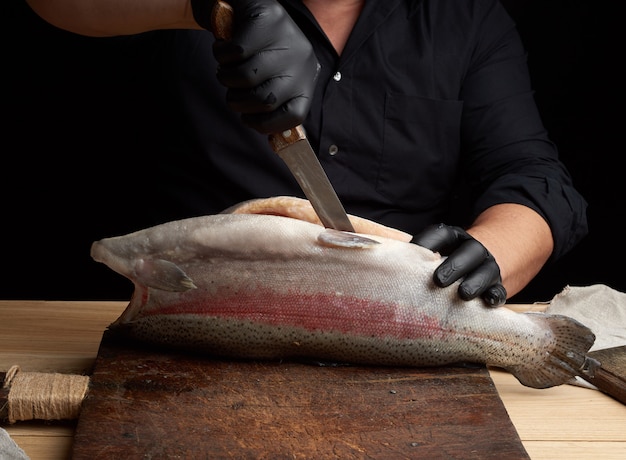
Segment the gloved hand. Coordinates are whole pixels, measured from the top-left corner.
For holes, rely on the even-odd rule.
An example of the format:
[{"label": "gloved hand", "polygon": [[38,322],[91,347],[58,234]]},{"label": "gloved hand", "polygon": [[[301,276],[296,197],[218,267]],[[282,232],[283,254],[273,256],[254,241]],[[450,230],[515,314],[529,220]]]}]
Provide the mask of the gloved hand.
[{"label": "gloved hand", "polygon": [[[219,64],[217,78],[227,89],[227,103],[231,109],[242,114],[242,122],[264,134],[280,132],[298,125],[304,121],[309,111],[320,67],[311,44],[281,5],[275,0],[227,0],[233,9],[233,22],[230,40],[217,39],[212,49]],[[215,2],[211,0],[191,0],[194,17],[200,26],[211,30],[211,11]]]},{"label": "gloved hand", "polygon": [[480,295],[489,306],[498,306],[505,303],[507,294],[502,284],[499,267],[491,253],[478,241],[461,228],[440,224],[428,227],[421,233],[413,238],[411,242],[427,248],[448,257],[435,271],[433,277],[435,284],[441,287],[447,287],[459,279],[464,278],[458,289],[459,296],[464,300],[470,300]]}]

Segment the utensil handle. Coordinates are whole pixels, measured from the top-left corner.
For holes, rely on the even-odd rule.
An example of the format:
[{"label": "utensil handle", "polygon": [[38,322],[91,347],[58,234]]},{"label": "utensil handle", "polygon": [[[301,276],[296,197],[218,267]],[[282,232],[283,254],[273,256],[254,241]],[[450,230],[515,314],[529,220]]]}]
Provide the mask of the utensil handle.
[{"label": "utensil handle", "polygon": [[233,9],[228,3],[222,0],[217,0],[211,12],[211,26],[214,36],[219,39],[226,40],[230,40],[232,37]]},{"label": "utensil handle", "polygon": [[274,151],[278,153],[283,149],[301,140],[306,140],[306,135],[303,126],[299,125],[294,128],[286,130],[280,133],[274,133],[269,135],[268,138],[271,147]]}]

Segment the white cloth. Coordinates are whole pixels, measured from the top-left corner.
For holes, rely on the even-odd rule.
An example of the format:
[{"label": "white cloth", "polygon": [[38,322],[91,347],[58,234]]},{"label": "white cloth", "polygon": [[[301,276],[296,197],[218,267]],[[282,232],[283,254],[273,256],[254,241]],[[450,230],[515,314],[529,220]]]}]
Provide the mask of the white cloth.
[{"label": "white cloth", "polygon": [[597,337],[590,351],[626,345],[626,294],[613,289],[605,285],[598,284],[584,287],[568,286],[553,298],[546,311],[547,313],[564,315],[574,318],[591,329]]},{"label": "white cloth", "polygon": [[0,460],[30,460],[26,454],[15,442],[10,436],[7,431],[0,427]]},{"label": "white cloth", "polygon": [[[601,284],[581,287],[568,286],[560,293],[555,296],[546,310],[547,313],[564,315],[574,318],[591,329],[596,336],[596,340],[589,351],[593,351],[626,345],[626,294]],[[580,377],[575,377],[569,384],[594,389],[598,389]]]}]

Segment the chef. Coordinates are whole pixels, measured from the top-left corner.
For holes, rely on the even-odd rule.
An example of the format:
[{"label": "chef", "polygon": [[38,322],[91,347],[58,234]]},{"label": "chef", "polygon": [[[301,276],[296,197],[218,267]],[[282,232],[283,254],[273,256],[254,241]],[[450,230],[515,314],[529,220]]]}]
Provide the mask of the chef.
[{"label": "chef", "polygon": [[[511,18],[498,0],[279,0],[231,0],[234,18],[231,40],[216,40],[210,29],[214,0],[26,0],[35,13],[51,25],[77,35],[114,40],[122,53],[132,53],[142,64],[141,74],[154,93],[163,125],[154,131],[156,149],[151,149],[153,190],[142,212],[153,212],[155,222],[218,212],[245,199],[283,195],[303,196],[297,182],[267,143],[267,134],[302,124],[309,140],[347,212],[414,234],[413,242],[449,256],[434,273],[435,283],[444,287],[461,278],[459,294],[464,300],[481,296],[488,305],[499,306],[526,286],[546,263],[553,262],[572,249],[587,233],[586,202],[576,189],[541,121],[533,98],[523,45]],[[133,99],[124,110],[133,110]]]}]

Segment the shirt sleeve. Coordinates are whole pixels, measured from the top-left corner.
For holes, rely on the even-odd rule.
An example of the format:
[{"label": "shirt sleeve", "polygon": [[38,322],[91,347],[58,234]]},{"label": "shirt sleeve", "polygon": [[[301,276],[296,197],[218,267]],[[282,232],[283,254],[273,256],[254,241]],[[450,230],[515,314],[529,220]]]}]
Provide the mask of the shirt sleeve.
[{"label": "shirt sleeve", "polygon": [[540,214],[550,225],[554,240],[554,249],[551,260],[555,260],[567,252],[587,234],[586,201],[574,187],[570,175],[558,156],[557,148],[550,140],[541,120],[531,87],[525,50],[512,20],[498,1],[485,0],[476,3],[483,8],[482,19],[476,30],[475,45],[462,88],[463,111],[461,132],[463,153],[462,172],[469,184],[472,196],[471,218],[475,217],[489,207],[499,203],[514,203],[527,206]]}]

